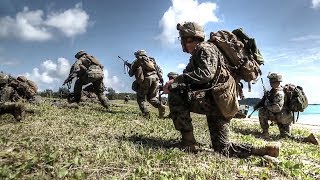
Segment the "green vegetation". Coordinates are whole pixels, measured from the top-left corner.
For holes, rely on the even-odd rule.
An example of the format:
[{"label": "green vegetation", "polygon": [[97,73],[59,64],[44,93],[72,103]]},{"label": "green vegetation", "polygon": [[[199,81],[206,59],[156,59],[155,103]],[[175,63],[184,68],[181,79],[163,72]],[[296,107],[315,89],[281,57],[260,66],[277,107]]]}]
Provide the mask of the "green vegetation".
[{"label": "green vegetation", "polygon": [[[157,119],[157,109],[152,109],[151,120],[146,120],[139,116],[139,111],[135,102],[131,101],[127,104],[122,104],[123,100],[113,101],[112,111],[108,112],[98,104],[86,104],[77,109],[66,109],[53,106],[47,101],[40,106],[28,105],[28,107],[41,111],[37,114],[27,116],[25,120],[19,123],[14,121],[11,115],[1,116],[0,127],[0,179],[56,179],[60,178],[75,179],[292,179],[313,179],[320,178],[320,152],[318,146],[295,142],[288,139],[280,140],[282,146],[279,164],[273,164],[260,157],[250,157],[246,159],[224,157],[219,154],[206,151],[195,154],[183,152],[178,149],[167,148],[169,144],[179,140],[179,134],[174,128],[170,119]],[[246,142],[261,145],[269,143],[257,137],[260,127],[256,124],[246,124],[237,119],[231,122],[231,139],[236,142]],[[193,114],[196,139],[207,148],[210,144],[209,134],[204,116]],[[294,134],[308,135],[308,130],[302,129],[293,129]],[[271,129],[272,138],[277,139],[278,130],[274,125]]]}]

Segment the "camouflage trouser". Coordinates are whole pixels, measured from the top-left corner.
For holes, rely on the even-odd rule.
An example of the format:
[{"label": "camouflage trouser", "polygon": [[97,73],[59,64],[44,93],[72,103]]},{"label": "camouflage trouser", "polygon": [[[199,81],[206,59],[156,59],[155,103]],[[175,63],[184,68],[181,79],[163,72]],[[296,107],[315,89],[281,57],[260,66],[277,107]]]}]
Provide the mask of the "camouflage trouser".
[{"label": "camouflage trouser", "polygon": [[302,142],[304,141],[305,137],[293,135],[290,132],[290,124],[285,124],[277,123],[277,125],[279,129],[280,133],[280,137],[284,138],[286,137],[295,141]]},{"label": "camouflage trouser", "polygon": [[144,114],[149,112],[146,105],[146,99],[153,107],[157,108],[160,106],[160,102],[157,96],[158,86],[158,77],[154,76],[150,76],[152,77],[145,77],[143,83],[139,85],[137,92],[137,102],[142,113],[144,113]]},{"label": "camouflage trouser", "polygon": [[268,109],[264,107],[259,110],[259,119],[260,125],[263,131],[263,132],[267,132],[269,128],[269,125],[268,120],[273,121],[276,123],[280,132],[280,136],[283,137],[287,137],[294,140],[298,141],[302,141],[303,139],[303,137],[297,136],[292,135],[290,132],[290,127],[292,120],[290,120],[290,119],[294,117],[289,114],[285,117],[283,118],[289,119],[289,120],[279,120],[279,116],[278,118],[277,115],[268,110]]},{"label": "camouflage trouser", "polygon": [[201,100],[197,100],[189,96],[186,92],[182,93],[178,92],[170,92],[169,99],[170,117],[173,121],[175,127],[177,131],[184,132],[188,132],[193,131],[192,118],[191,120],[190,112],[194,112],[206,115],[208,125],[213,149],[227,156],[232,156],[245,157],[251,155],[251,150],[252,146],[244,144],[236,144],[229,141],[229,121],[224,118],[221,113],[218,109],[210,93],[206,93],[206,94]]},{"label": "camouflage trouser", "polygon": [[274,114],[266,108],[264,107],[258,110],[260,111],[258,113],[260,125],[263,131],[264,132],[268,131],[269,127],[269,125],[268,120],[276,122],[276,118]]},{"label": "camouflage trouser", "polygon": [[91,78],[85,77],[81,77],[76,80],[74,87],[74,97],[76,102],[80,102],[81,98],[81,96],[82,86],[87,84],[91,82],[95,90],[95,94],[96,94],[100,102],[104,107],[109,108],[109,104],[108,99],[103,93],[104,92],[104,88],[103,79],[100,79],[96,80]]}]

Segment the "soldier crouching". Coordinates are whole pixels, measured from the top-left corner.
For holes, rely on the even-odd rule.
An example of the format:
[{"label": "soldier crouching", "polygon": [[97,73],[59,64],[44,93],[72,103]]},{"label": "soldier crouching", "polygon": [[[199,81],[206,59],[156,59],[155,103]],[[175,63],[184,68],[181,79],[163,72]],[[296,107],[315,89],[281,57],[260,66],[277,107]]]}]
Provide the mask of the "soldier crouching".
[{"label": "soldier crouching", "polygon": [[[262,147],[254,147],[251,145],[233,143],[229,141],[229,120],[238,112],[239,107],[236,90],[236,84],[233,78],[224,66],[224,58],[216,46],[208,42],[204,42],[204,31],[202,27],[195,23],[191,22],[177,25],[181,40],[183,51],[191,54],[189,62],[182,74],[177,76],[173,80],[169,80],[164,88],[164,92],[170,93],[169,103],[170,111],[170,117],[173,121],[176,130],[180,131],[182,136],[181,141],[176,146],[182,149],[197,153],[197,143],[193,131],[192,119],[189,112],[193,112],[206,115],[207,122],[209,128],[212,147],[215,151],[227,156],[231,156],[246,157],[250,155],[260,155],[258,156],[269,155],[275,157],[279,156],[279,147],[270,145]],[[185,84],[185,91],[181,86]]]},{"label": "soldier crouching", "polygon": [[301,142],[308,142],[319,146],[319,140],[312,133],[307,137],[295,136],[290,133],[290,126],[294,119],[293,114],[286,105],[286,101],[285,94],[283,88],[280,84],[282,81],[282,75],[278,73],[270,73],[268,76],[270,84],[272,88],[271,90],[266,92],[261,102],[254,107],[254,109],[258,109],[260,105],[263,107],[259,109],[259,119],[260,125],[262,129],[262,137],[268,139],[269,137],[269,127],[268,120],[276,123],[279,129],[281,138],[287,137],[294,140]]}]

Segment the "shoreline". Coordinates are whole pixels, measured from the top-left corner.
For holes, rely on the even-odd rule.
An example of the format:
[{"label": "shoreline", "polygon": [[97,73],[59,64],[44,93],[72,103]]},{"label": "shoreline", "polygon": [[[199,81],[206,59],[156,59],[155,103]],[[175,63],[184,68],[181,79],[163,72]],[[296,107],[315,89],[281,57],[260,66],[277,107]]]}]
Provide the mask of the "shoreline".
[{"label": "shoreline", "polygon": [[[320,134],[320,125],[309,124],[305,124],[297,122],[296,123],[291,125],[291,127],[305,128],[309,130],[310,130],[311,133],[315,133]],[[244,121],[247,123],[252,123],[259,124],[259,122],[258,118],[252,117],[250,118],[244,118],[242,119],[238,118],[235,120]]]}]

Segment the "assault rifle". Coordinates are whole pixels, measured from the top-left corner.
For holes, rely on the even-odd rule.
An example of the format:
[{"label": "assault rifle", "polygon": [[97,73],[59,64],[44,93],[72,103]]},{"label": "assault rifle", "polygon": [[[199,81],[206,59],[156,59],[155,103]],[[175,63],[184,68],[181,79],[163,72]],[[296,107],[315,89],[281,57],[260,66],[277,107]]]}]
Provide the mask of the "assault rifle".
[{"label": "assault rifle", "polygon": [[268,95],[266,90],[262,77],[261,79],[262,85],[263,87],[264,95],[261,100],[262,101],[260,101],[254,106],[254,110],[252,111],[248,117],[249,119],[254,112],[262,107],[263,107]]},{"label": "assault rifle", "polygon": [[[128,62],[128,60],[125,60],[119,56],[117,57],[122,60],[124,64],[124,74],[126,74],[126,70],[128,71],[129,68],[131,68],[131,63]],[[127,69],[126,68],[127,65]]]},{"label": "assault rifle", "polygon": [[71,83],[73,79],[78,75],[76,74],[78,73],[74,72],[74,66],[73,64],[70,70],[70,72],[68,76],[62,85],[63,86],[67,84],[68,89],[71,89]]},{"label": "assault rifle", "polygon": [[68,89],[71,89],[71,85],[73,78],[75,78],[77,76],[76,73],[73,73],[69,74],[69,75],[65,81],[64,80],[63,86],[66,85],[67,85]]}]

